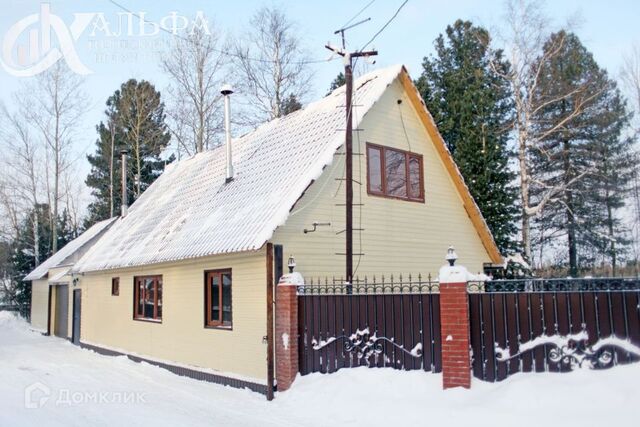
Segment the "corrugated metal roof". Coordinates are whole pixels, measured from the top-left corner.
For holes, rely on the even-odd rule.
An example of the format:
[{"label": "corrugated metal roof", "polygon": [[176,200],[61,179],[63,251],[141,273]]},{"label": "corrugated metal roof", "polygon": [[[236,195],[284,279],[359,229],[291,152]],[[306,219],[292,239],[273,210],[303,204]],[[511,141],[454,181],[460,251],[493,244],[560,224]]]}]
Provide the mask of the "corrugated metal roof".
[{"label": "corrugated metal roof", "polygon": [[117,219],[115,217],[110,219],[99,222],[95,224],[75,239],[68,243],[57,252],[37,267],[22,280],[28,281],[40,279],[47,275],[49,269],[63,265],[63,262],[70,257],[105,230]]},{"label": "corrugated metal roof", "polygon": [[[221,146],[168,166],[165,171],[130,208],[127,216],[118,220],[75,266],[73,270],[84,272],[150,264],[206,256],[215,254],[257,250],[269,239],[276,228],[285,222],[291,208],[313,179],[317,179],[326,165],[332,162],[335,151],[343,144],[345,115],[344,106],[344,86],[323,99],[285,117],[268,122],[252,132],[233,141],[233,153],[235,176],[233,181],[225,184],[225,149]],[[357,116],[359,121],[403,70],[401,64],[369,73],[356,80],[354,97],[359,107]]]}]

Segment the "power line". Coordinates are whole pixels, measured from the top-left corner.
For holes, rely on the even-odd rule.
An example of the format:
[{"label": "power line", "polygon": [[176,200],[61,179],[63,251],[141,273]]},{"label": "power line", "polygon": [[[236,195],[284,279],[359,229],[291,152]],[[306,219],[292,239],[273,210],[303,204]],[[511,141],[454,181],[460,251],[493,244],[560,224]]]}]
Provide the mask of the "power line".
[{"label": "power line", "polygon": [[364,51],[364,49],[376,39],[379,34],[383,32],[386,28],[397,16],[401,10],[408,2],[408,0],[405,0],[396,11],[395,13],[384,25],[360,50],[360,52]]},{"label": "power line", "polygon": [[351,23],[363,12],[377,0],[372,0],[366,5],[358,12],[348,21],[340,28],[342,28],[346,27]]},{"label": "power line", "polygon": [[[258,58],[246,57],[235,53],[214,48],[211,48],[211,50],[220,54],[226,55],[255,62],[268,63],[276,63],[277,61],[273,60]],[[107,0],[112,4],[142,21],[146,23],[151,23],[136,13],[113,0]],[[299,65],[322,63],[332,61],[338,58],[329,58],[325,59],[319,59],[299,61],[293,61],[289,63]],[[171,31],[170,31],[159,25],[158,26],[159,29],[171,35],[189,43],[193,43],[193,40],[180,36]]]}]

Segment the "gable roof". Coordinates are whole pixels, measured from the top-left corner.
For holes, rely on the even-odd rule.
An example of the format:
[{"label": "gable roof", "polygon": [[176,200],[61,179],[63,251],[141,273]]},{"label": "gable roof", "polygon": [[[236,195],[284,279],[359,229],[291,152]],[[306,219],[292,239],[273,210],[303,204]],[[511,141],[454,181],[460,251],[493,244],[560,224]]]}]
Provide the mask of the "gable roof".
[{"label": "gable roof", "polygon": [[114,222],[116,217],[99,222],[95,224],[75,239],[68,243],[27,275],[23,280],[27,281],[40,279],[44,277],[48,274],[49,269],[64,265],[65,261],[88,244],[102,233]]},{"label": "gable roof", "polygon": [[[225,151],[223,145],[170,165],[130,208],[126,217],[118,219],[106,234],[86,254],[74,267],[75,271],[87,272],[182,260],[218,254],[257,250],[270,238],[277,227],[285,222],[292,207],[310,184],[321,175],[325,167],[333,161],[334,154],[344,141],[344,88],[340,87],[326,97],[282,118],[272,120],[248,134],[234,140],[232,145],[235,174],[233,181],[225,183]],[[354,122],[355,129],[373,105],[399,76],[405,76],[411,82],[405,69],[401,64],[365,74],[354,82],[355,97],[362,113]],[[436,144],[442,143],[442,139],[432,138]],[[491,244],[496,245],[488,233]]]}]

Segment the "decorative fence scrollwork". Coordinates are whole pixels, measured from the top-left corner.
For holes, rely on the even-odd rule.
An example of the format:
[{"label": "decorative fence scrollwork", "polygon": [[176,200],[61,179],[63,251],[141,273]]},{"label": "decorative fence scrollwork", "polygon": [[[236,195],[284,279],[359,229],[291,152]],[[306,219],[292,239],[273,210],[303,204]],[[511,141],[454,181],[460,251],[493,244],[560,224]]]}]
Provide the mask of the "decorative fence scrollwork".
[{"label": "decorative fence scrollwork", "polygon": [[370,367],[372,356],[378,357],[384,353],[385,347],[385,343],[392,345],[399,351],[401,351],[415,358],[420,358],[422,355],[422,343],[418,343],[410,350],[405,349],[404,346],[397,344],[394,338],[378,337],[376,334],[370,335],[369,327],[362,330],[358,330],[349,336],[343,335],[336,337],[332,337],[324,341],[319,342],[314,339],[312,341],[313,350],[319,350],[334,343],[343,341],[343,352],[347,354],[351,353],[356,355],[357,358],[364,360]]},{"label": "decorative fence scrollwork", "polygon": [[389,367],[408,370],[421,369],[426,371],[441,372],[441,351],[439,301],[439,284],[420,275],[355,279],[352,284],[344,283],[339,279],[305,280],[306,285],[298,288],[299,326],[299,368],[303,375],[313,372],[333,372],[341,368],[362,366],[377,367]]},{"label": "decorative fence scrollwork", "polygon": [[567,336],[542,336],[519,345],[516,354],[511,355],[508,348],[502,348],[497,345],[495,347],[496,360],[503,363],[521,356],[543,346],[548,346],[547,358],[549,363],[560,365],[567,370],[572,370],[578,368],[586,368],[597,369],[608,368],[614,365],[616,351],[623,351],[640,358],[640,347],[633,344],[629,341],[620,339],[616,337],[610,337],[599,340],[593,345],[589,345],[589,333],[585,329],[579,333]]},{"label": "decorative fence scrollwork", "polygon": [[484,282],[484,290],[469,293],[470,331],[473,358],[472,363],[474,377],[488,381],[499,381],[517,372],[563,372],[582,367],[600,369],[626,363],[640,361],[640,280],[636,278],[618,278],[608,279],[599,278],[595,279],[542,279],[500,280]]}]

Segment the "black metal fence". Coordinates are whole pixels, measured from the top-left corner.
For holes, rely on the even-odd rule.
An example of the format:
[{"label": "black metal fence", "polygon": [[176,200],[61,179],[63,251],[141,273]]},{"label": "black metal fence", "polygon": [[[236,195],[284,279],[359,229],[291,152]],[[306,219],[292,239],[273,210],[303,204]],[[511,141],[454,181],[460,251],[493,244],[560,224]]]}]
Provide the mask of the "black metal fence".
[{"label": "black metal fence", "polygon": [[298,288],[299,308],[299,367],[302,375],[314,372],[330,373],[345,367],[367,366],[374,367],[389,367],[408,370],[420,369],[436,372],[441,372],[441,352],[439,290],[438,283],[427,278],[407,276],[356,279],[352,284],[344,283],[341,279],[307,280],[305,286]]},{"label": "black metal fence", "polygon": [[640,280],[636,278],[546,279],[504,280],[469,284],[470,324],[470,333],[473,356],[472,369],[475,377],[489,381],[499,381],[516,372],[568,371],[580,367],[601,368],[640,360]]}]

